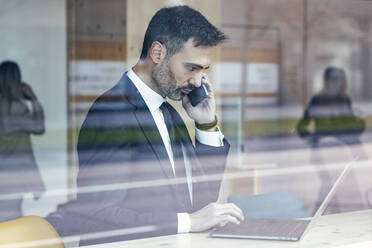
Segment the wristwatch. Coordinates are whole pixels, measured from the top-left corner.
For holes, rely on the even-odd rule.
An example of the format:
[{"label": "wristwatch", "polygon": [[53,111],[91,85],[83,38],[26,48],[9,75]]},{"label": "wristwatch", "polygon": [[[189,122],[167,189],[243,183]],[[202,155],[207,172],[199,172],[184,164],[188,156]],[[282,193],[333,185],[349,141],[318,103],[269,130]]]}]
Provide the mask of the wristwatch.
[{"label": "wristwatch", "polygon": [[203,130],[205,131],[217,126],[218,120],[217,121],[217,116],[215,116],[215,120],[212,122],[203,124],[195,123],[196,128],[200,129],[198,130]]}]

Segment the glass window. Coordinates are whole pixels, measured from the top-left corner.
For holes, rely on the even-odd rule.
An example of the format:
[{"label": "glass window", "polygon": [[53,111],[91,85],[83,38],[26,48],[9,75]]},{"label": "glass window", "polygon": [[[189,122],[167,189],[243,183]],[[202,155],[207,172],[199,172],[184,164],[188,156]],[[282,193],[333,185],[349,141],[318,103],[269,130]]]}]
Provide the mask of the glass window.
[{"label": "glass window", "polygon": [[[320,207],[325,207],[323,215],[340,214],[370,209],[372,205],[372,190],[370,156],[372,136],[372,71],[372,2],[363,0],[207,0],[200,1],[89,0],[0,0],[0,223],[31,215],[41,216],[50,222],[68,247],[183,233],[203,231],[222,222],[195,227],[195,214],[213,202],[220,204],[233,203],[241,209],[246,218],[298,218],[314,216]],[[193,10],[181,9],[152,22],[151,31],[144,37],[150,21],[160,8],[185,4],[198,10],[213,26],[205,25],[204,20]],[[191,108],[189,97],[202,82],[210,83],[208,100]],[[332,188],[336,192],[325,206],[324,202]],[[349,166],[348,174],[336,184],[343,170]],[[296,205],[290,211],[288,205]]]}]

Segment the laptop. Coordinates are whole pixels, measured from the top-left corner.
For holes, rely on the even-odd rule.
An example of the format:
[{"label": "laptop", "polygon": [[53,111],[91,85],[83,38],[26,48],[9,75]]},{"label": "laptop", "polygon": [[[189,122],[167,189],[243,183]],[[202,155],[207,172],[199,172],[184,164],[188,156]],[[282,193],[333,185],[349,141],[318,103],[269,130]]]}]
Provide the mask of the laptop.
[{"label": "laptop", "polygon": [[357,159],[357,158],[351,161],[347,164],[332,187],[313,217],[309,219],[308,218],[304,219],[246,219],[238,225],[237,224],[229,223],[222,227],[216,228],[211,232],[211,237],[224,238],[260,239],[265,240],[299,241],[303,237],[319,218],[328,205],[338,187],[342,182],[348,172],[349,172],[352,165]]}]

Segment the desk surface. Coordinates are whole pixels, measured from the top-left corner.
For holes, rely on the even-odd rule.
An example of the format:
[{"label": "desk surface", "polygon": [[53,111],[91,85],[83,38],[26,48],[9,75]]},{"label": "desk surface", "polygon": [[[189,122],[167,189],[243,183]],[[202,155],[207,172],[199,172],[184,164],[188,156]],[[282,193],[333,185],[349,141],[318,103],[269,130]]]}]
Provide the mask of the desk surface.
[{"label": "desk surface", "polygon": [[272,248],[279,247],[297,247],[304,248],[308,247],[325,248],[331,247],[346,248],[372,248],[372,210],[361,211],[338,214],[323,216],[320,219],[307,234],[302,241],[298,242],[278,241],[251,240],[243,239],[233,239],[213,238],[209,237],[209,233],[187,234],[182,234],[135,240],[112,243],[90,246],[86,246],[90,248],[99,247],[111,248],[124,247],[142,248],[152,247],[159,247],[163,248],[174,247],[184,248],[199,247],[207,248],[246,247],[264,248],[268,247]]}]

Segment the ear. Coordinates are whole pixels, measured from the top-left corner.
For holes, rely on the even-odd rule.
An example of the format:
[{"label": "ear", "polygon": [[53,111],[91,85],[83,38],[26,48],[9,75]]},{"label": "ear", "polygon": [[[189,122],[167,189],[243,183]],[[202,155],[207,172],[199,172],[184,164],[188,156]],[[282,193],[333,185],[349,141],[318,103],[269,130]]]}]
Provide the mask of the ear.
[{"label": "ear", "polygon": [[159,64],[165,57],[167,53],[166,49],[164,45],[157,41],[154,41],[151,46],[149,51],[149,55],[151,59],[155,64]]}]

